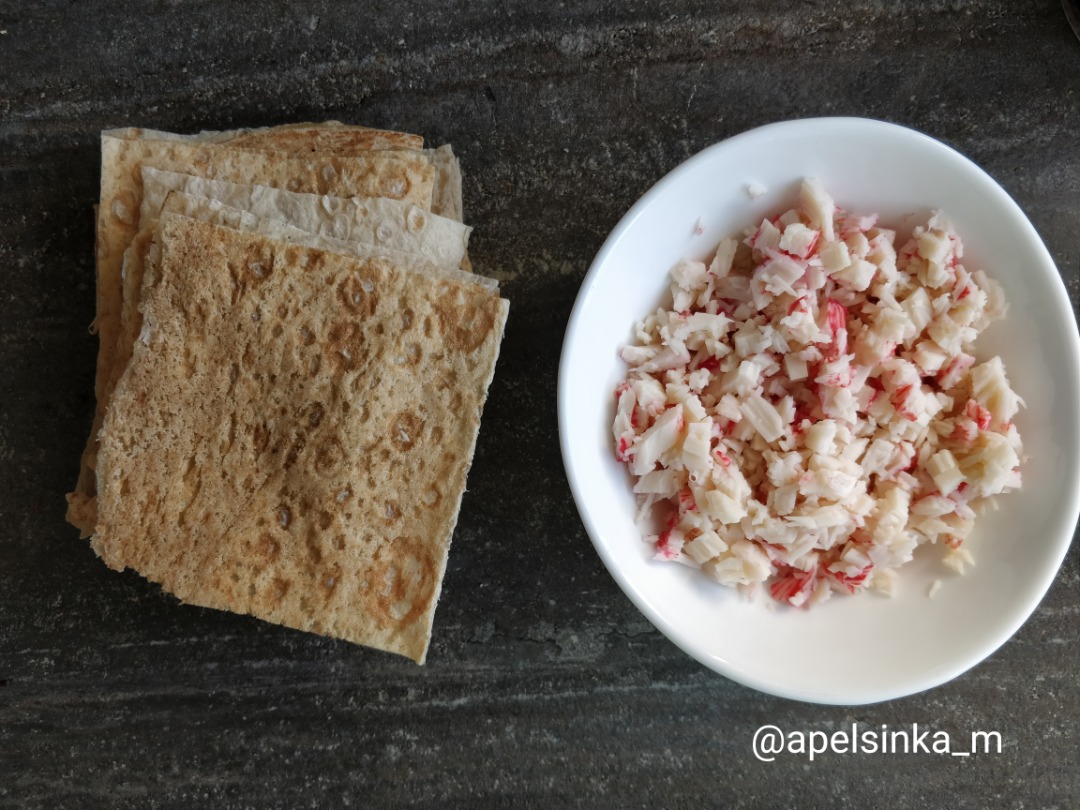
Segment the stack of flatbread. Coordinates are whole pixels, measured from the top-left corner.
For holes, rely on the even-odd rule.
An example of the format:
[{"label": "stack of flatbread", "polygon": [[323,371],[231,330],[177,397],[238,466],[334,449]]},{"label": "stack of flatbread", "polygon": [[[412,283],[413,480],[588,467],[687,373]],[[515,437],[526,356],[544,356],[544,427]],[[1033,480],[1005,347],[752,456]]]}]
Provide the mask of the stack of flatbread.
[{"label": "stack of flatbread", "polygon": [[76,488],[68,497],[68,516],[110,568],[132,568],[188,603],[222,609],[403,654],[422,664],[489,383],[493,374],[508,308],[494,281],[472,273],[466,251],[470,229],[462,223],[460,167],[449,146],[427,151],[418,136],[329,123],[184,136],[139,129],[105,131],[97,228],[97,411]]}]

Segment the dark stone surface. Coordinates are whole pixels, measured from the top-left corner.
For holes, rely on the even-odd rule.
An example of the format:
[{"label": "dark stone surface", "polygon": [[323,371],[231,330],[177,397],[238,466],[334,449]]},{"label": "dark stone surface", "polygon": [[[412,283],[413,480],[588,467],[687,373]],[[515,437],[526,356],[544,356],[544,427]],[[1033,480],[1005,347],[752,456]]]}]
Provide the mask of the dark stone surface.
[{"label": "dark stone surface", "polygon": [[[68,2],[0,3],[0,370],[0,807],[645,806],[649,807],[1079,807],[1080,555],[1074,546],[1044,604],[1013,639],[975,670],[925,695],[864,708],[815,707],[764,696],[714,675],[678,651],[640,616],[604,571],[578,520],[561,470],[554,400],[561,332],[588,263],[619,216],[658,178],[699,148],[756,125],[792,117],[845,114],[882,118],[922,129],[974,158],[1013,194],[1041,233],[1076,299],[1080,241],[1080,50],[1057,1],[757,2],[463,2]],[[465,199],[477,268],[502,278],[513,310],[454,544],[428,665],[178,603],[134,575],[109,573],[61,517],[92,411],[93,231],[99,129],[132,123],[182,131],[330,117],[414,131],[456,147],[467,173]],[[804,732],[838,730],[854,722],[949,731],[999,730],[1003,753],[976,757],[841,755],[757,762],[749,750],[754,729],[765,722]]]}]

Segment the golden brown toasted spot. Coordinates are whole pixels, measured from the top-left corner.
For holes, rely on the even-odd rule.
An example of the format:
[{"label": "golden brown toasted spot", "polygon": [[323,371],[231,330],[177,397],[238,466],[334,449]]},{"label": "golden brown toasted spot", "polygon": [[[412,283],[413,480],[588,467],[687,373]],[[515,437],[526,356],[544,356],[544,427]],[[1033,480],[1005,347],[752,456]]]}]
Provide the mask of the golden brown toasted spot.
[{"label": "golden brown toasted spot", "polygon": [[437,387],[439,391],[452,390],[456,389],[458,378],[457,373],[452,368],[439,375],[437,382]]},{"label": "golden brown toasted spot", "polygon": [[272,603],[278,603],[285,599],[291,587],[291,581],[280,577],[274,577],[270,584],[270,586],[266,595],[268,600]]},{"label": "golden brown toasted spot", "polygon": [[322,269],[327,261],[322,252],[302,249],[296,246],[291,246],[284,252],[285,260],[290,268],[297,269],[304,273],[311,273]]},{"label": "golden brown toasted spot", "polygon": [[326,352],[330,357],[339,371],[349,371],[359,366],[364,354],[364,341],[362,331],[357,323],[346,321],[336,323],[330,328],[325,346]]},{"label": "golden brown toasted spot", "polygon": [[408,229],[414,233],[418,233],[422,231],[426,225],[426,218],[423,211],[414,207],[408,210],[406,218],[406,224]]},{"label": "golden brown toasted spot", "polygon": [[321,423],[325,413],[325,409],[321,403],[316,402],[309,405],[306,411],[307,415],[307,420],[309,428],[315,428]]},{"label": "golden brown toasted spot", "polygon": [[263,533],[259,538],[254,549],[257,563],[261,565],[266,565],[275,562],[278,558],[280,554],[280,545],[276,539],[269,533]]},{"label": "golden brown toasted spot", "polygon": [[270,439],[270,428],[263,422],[254,426],[253,431],[253,443],[256,451],[261,453],[267,449]]},{"label": "golden brown toasted spot", "polygon": [[330,439],[320,444],[315,453],[314,470],[320,475],[325,477],[331,475],[339,468],[345,457],[345,452],[340,442],[336,439]]},{"label": "golden brown toasted spot", "polygon": [[305,539],[305,546],[310,562],[316,565],[320,564],[323,558],[322,541],[321,535],[317,532],[311,531],[309,526],[309,531]]},{"label": "golden brown toasted spot", "polygon": [[402,513],[400,506],[395,500],[389,499],[385,501],[383,515],[384,521],[387,525],[391,525],[401,519]]},{"label": "golden brown toasted spot", "polygon": [[371,275],[358,272],[347,276],[338,286],[338,297],[347,310],[359,316],[370,317],[375,313],[378,301],[378,296],[374,279]]},{"label": "golden brown toasted spot", "polygon": [[392,559],[384,559],[384,555],[378,555],[368,580],[369,590],[365,599],[370,610],[390,625],[402,625],[411,623],[424,612],[430,599],[435,578],[435,565],[428,552],[411,538],[399,537],[392,543],[393,555]]},{"label": "golden brown toasted spot", "polygon": [[498,316],[498,297],[484,291],[466,290],[460,287],[451,287],[444,285],[434,305],[444,342],[452,349],[471,353],[481,346],[494,327]]},{"label": "golden brown toasted spot", "polygon": [[391,442],[396,449],[403,452],[409,450],[420,440],[424,424],[422,419],[410,410],[399,413],[390,426],[389,437]]},{"label": "golden brown toasted spot", "polygon": [[342,571],[340,564],[335,563],[320,573],[318,582],[318,586],[324,598],[330,599],[341,581]]},{"label": "golden brown toasted spot", "polygon": [[405,197],[409,190],[411,184],[407,178],[403,176],[396,176],[393,175],[383,178],[381,188],[382,195],[393,199],[401,199]]},{"label": "golden brown toasted spot", "polygon": [[424,355],[420,345],[414,342],[411,342],[405,346],[403,355],[401,355],[401,361],[409,365],[414,366],[418,365]]},{"label": "golden brown toasted spot", "polygon": [[284,463],[284,467],[288,469],[294,466],[303,450],[306,445],[306,441],[303,437],[299,437],[291,444],[285,456]]},{"label": "golden brown toasted spot", "polygon": [[269,277],[273,269],[272,264],[267,264],[261,261],[251,261],[246,266],[246,273],[245,278],[249,283],[256,284],[263,282]]}]

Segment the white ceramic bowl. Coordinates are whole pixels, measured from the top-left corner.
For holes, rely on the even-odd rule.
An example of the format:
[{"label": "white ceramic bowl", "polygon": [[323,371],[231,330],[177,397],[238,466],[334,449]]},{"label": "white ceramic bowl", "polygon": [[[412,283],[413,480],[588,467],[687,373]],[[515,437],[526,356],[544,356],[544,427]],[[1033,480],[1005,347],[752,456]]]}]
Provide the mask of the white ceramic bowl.
[{"label": "white ceramic bowl", "polygon": [[[990,655],[1022,625],[1048,590],[1068,548],[1080,509],[1080,342],[1065,287],[1035,229],[1005,191],[968,159],[929,137],[895,125],[863,119],[829,118],[778,123],[741,134],[704,150],[664,177],[625,215],[604,244],[583,283],[567,329],[561,359],[558,396],[560,440],[568,478],[585,527],[608,570],[639,609],[673,642],[705,665],[738,682],[780,696],[817,703],[863,704],[909,695],[949,681]],[[767,600],[752,602],[685,566],[655,562],[633,523],[634,503],[628,471],[614,459],[611,436],[615,386],[626,372],[616,350],[631,339],[633,324],[665,301],[668,269],[682,257],[705,258],[720,240],[793,205],[803,176],[818,176],[839,205],[851,211],[881,214],[883,224],[901,227],[937,207],[948,213],[964,242],[968,269],[982,267],[1004,286],[1010,305],[1008,318],[989,327],[977,344],[979,356],[1002,355],[1012,384],[1028,405],[1015,420],[1025,442],[1024,489],[1000,498],[1000,511],[982,516],[967,544],[977,563],[965,576],[951,575],[941,564],[935,547],[920,548],[913,562],[901,569],[899,594],[891,599],[872,594],[835,598],[810,610],[773,607]],[[753,200],[746,189],[755,183],[768,190]],[[932,600],[927,593],[935,578],[943,583]]]}]

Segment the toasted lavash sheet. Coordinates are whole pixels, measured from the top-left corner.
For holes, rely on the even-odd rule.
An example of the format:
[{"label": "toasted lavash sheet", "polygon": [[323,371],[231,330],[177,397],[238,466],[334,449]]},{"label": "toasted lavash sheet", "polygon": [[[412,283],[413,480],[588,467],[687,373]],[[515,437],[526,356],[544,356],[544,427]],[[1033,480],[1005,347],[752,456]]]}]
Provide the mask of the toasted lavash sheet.
[{"label": "toasted lavash sheet", "polygon": [[161,169],[190,172],[235,182],[254,182],[298,191],[345,197],[389,196],[429,209],[435,174],[430,158],[422,153],[396,150],[367,151],[357,156],[315,155],[299,158],[283,158],[270,152],[245,150],[212,143],[118,137],[103,132],[102,141],[101,197],[97,220],[97,314],[94,322],[100,338],[95,381],[97,405],[91,432],[84,451],[75,492],[68,494],[68,520],[86,536],[93,530],[92,511],[88,505],[94,494],[96,437],[102,423],[106,401],[105,390],[112,375],[122,308],[121,272],[124,252],[138,231],[138,214],[141,203],[141,165],[149,164]]},{"label": "toasted lavash sheet", "polygon": [[148,166],[142,168],[143,194],[140,221],[142,225],[156,219],[169,192],[178,191],[194,196],[217,200],[231,207],[248,211],[263,219],[280,221],[311,233],[344,241],[364,243],[419,256],[437,265],[455,267],[460,265],[466,253],[471,228],[457,221],[436,215],[408,203],[385,198],[347,198],[292,192],[263,185],[213,180],[182,173],[159,170]]},{"label": "toasted lavash sheet", "polygon": [[102,196],[98,227],[99,264],[98,271],[99,306],[98,326],[105,345],[119,312],[119,274],[123,253],[137,232],[142,193],[141,169],[144,165],[238,183],[251,182],[298,191],[345,197],[386,197],[403,200],[429,210],[435,173],[429,158],[419,153],[391,150],[369,151],[357,156],[283,157],[266,152],[237,149],[214,143],[117,138],[106,135],[102,139]]},{"label": "toasted lavash sheet", "polygon": [[300,156],[313,152],[350,154],[362,151],[385,149],[418,150],[423,149],[423,137],[413,134],[346,124],[334,121],[319,123],[297,123],[264,128],[249,128],[221,131],[206,130],[195,134],[182,134],[132,127],[107,130],[105,134],[131,140],[138,139],[192,141],[226,144],[232,147],[276,152],[293,156]]},{"label": "toasted lavash sheet", "polygon": [[354,154],[367,149],[422,150],[424,141],[420,135],[342,124],[338,122],[327,122],[323,124],[309,124],[287,125],[264,130],[240,131],[227,142],[239,148],[263,149],[300,155],[309,152],[319,152],[343,154]]},{"label": "toasted lavash sheet", "polygon": [[146,165],[165,170],[194,173],[207,178],[240,183],[251,182],[299,191],[345,197],[386,197],[398,199],[429,209],[435,172],[429,159],[417,153],[386,150],[369,152],[357,157],[282,158],[269,153],[234,149],[217,144],[142,139],[128,140],[104,136],[102,140],[103,157],[101,214],[98,223],[98,326],[102,347],[98,360],[106,372],[111,365],[111,344],[115,344],[115,325],[120,316],[120,272],[123,253],[137,232],[142,193],[141,168]]},{"label": "toasted lavash sheet", "polygon": [[[436,265],[414,255],[377,246],[320,236],[288,224],[262,218],[250,212],[231,207],[219,201],[178,192],[170,192],[159,213],[179,215],[246,232],[258,233],[284,242],[366,259],[384,259],[392,263],[402,272],[415,272],[467,283],[475,283],[489,290],[498,290],[497,280],[461,271],[455,267]],[[131,356],[133,345],[144,325],[138,305],[144,294],[144,276],[156,267],[156,237],[158,222],[155,218],[137,236],[125,254],[123,277],[125,302],[111,379],[105,390],[106,406],[117,381],[124,371]]]},{"label": "toasted lavash sheet", "polygon": [[[246,232],[258,233],[283,242],[364,259],[381,259],[391,262],[401,272],[418,273],[468,284],[473,283],[490,290],[498,290],[498,281],[461,271],[455,267],[437,266],[417,256],[376,246],[319,236],[287,224],[261,218],[249,212],[234,208],[219,201],[172,191],[167,197],[160,213],[183,216]],[[107,408],[116,385],[128,365],[136,342],[143,330],[143,320],[139,304],[149,286],[145,276],[153,276],[160,253],[157,243],[158,220],[153,220],[138,234],[126,253],[123,272],[125,305],[111,377],[104,394]],[[86,508],[96,509],[91,500]]]},{"label": "toasted lavash sheet", "polygon": [[112,568],[132,567],[187,602],[259,616],[266,620],[389,650],[423,662],[448,551],[506,318],[507,303],[477,284],[398,270],[381,259],[365,260],[293,245],[165,213],[161,221],[161,268],[143,302],[150,328],[118,386],[102,431],[101,510],[93,547]]},{"label": "toasted lavash sheet", "polygon": [[264,151],[236,149],[226,145],[194,141],[127,139],[103,136],[102,195],[102,216],[99,220],[100,247],[106,257],[120,256],[136,232],[142,197],[141,167],[145,166],[238,183],[255,183],[294,191],[346,197],[384,197],[406,201],[429,211],[435,174],[430,157],[420,152],[393,150],[366,151],[356,156],[316,155],[285,157]]},{"label": "toasted lavash sheet", "polygon": [[337,239],[312,233],[290,224],[257,216],[225,204],[220,201],[178,192],[170,192],[161,211],[262,234],[289,243],[366,259],[371,258],[385,259],[392,262],[403,272],[413,272],[456,280],[464,284],[472,283],[490,290],[497,290],[500,282],[496,279],[464,271],[453,265],[434,263],[419,255],[363,242]]},{"label": "toasted lavash sheet", "polygon": [[236,148],[273,152],[294,157],[308,156],[314,153],[353,155],[375,150],[420,151],[430,160],[435,171],[431,212],[463,223],[462,180],[460,164],[449,144],[433,149],[423,149],[423,137],[414,135],[341,124],[337,121],[320,124],[296,124],[256,130],[206,131],[194,134],[179,134],[141,128],[128,128],[109,130],[105,134],[128,140],[166,140],[223,144]]}]

